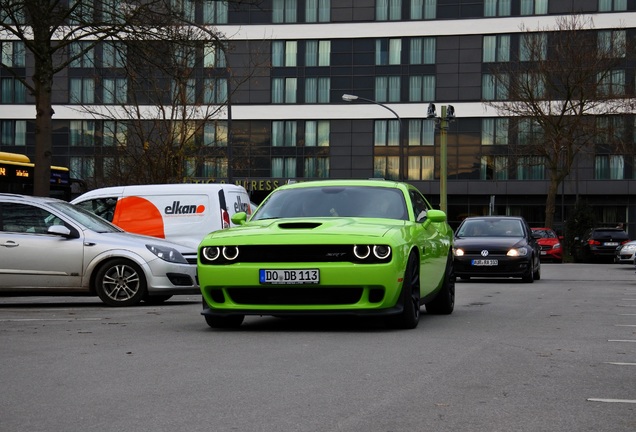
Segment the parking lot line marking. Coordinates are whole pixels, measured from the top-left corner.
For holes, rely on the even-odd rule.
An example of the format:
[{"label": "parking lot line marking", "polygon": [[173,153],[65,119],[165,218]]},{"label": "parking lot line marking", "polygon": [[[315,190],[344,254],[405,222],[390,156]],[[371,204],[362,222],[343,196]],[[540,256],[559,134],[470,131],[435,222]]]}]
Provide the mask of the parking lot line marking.
[{"label": "parking lot line marking", "polygon": [[636,327],[636,325],[626,324],[619,324],[614,326],[621,327]]},{"label": "parking lot line marking", "polygon": [[0,322],[21,322],[44,321],[98,321],[103,319],[101,318],[66,318],[50,319],[46,319],[42,318],[44,319],[0,319]]},{"label": "parking lot line marking", "polygon": [[608,340],[608,342],[627,342],[636,343],[636,340]]},{"label": "parking lot line marking", "polygon": [[622,366],[636,366],[636,363],[632,363],[618,362],[605,362],[605,364],[617,365]]},{"label": "parking lot line marking", "polygon": [[615,399],[595,398],[588,398],[587,401],[595,402],[614,403],[621,403],[636,404],[636,400],[619,399]]}]

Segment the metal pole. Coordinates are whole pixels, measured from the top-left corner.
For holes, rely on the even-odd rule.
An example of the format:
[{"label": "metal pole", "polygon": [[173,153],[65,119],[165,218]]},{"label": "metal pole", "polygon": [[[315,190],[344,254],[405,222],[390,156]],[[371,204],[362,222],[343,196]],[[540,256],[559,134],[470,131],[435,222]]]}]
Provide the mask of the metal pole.
[{"label": "metal pole", "polygon": [[447,212],[447,133],[448,127],[447,110],[447,106],[441,106],[440,129],[440,209],[445,212]]}]

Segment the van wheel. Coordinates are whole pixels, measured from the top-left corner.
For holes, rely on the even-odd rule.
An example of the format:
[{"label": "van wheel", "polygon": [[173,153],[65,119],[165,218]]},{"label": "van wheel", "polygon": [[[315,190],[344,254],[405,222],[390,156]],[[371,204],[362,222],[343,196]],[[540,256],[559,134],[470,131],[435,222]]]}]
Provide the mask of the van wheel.
[{"label": "van wheel", "polygon": [[164,303],[166,301],[172,297],[172,295],[149,295],[147,292],[146,294],[143,298],[144,303],[151,305],[156,305]]},{"label": "van wheel", "polygon": [[120,258],[108,261],[101,266],[96,273],[95,282],[95,290],[102,301],[106,304],[112,306],[129,306],[139,304],[147,291],[147,284],[143,273],[139,266],[129,260]]}]

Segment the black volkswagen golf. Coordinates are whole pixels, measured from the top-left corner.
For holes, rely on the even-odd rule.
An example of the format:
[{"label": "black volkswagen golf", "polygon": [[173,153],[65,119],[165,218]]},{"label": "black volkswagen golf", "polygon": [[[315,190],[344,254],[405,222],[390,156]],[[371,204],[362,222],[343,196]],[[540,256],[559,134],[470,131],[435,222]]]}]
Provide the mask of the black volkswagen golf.
[{"label": "black volkswagen golf", "polygon": [[509,277],[522,278],[524,282],[530,283],[540,279],[541,270],[540,255],[540,248],[528,224],[522,217],[510,216],[482,216],[465,218],[456,231],[454,241],[454,268],[456,276],[462,279],[469,279],[473,277],[485,277],[489,278]]}]

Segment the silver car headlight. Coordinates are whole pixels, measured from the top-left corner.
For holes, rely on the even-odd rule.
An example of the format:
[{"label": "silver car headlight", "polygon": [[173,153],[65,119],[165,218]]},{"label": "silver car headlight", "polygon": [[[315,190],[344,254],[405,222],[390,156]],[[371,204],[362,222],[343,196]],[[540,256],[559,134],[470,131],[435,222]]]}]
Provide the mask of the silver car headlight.
[{"label": "silver car headlight", "polygon": [[164,246],[154,245],[149,244],[145,246],[150,251],[159,258],[165,261],[170,262],[183,264],[187,264],[186,259],[182,256],[180,252],[173,248]]},{"label": "silver car headlight", "polygon": [[636,245],[625,245],[627,246],[622,246],[624,247],[620,250],[623,252],[630,252],[630,253],[635,251],[636,249]]},{"label": "silver car headlight", "polygon": [[525,256],[528,254],[528,250],[527,249],[522,247],[523,248],[515,248],[511,249],[507,252],[507,256],[516,257],[521,256]]}]

